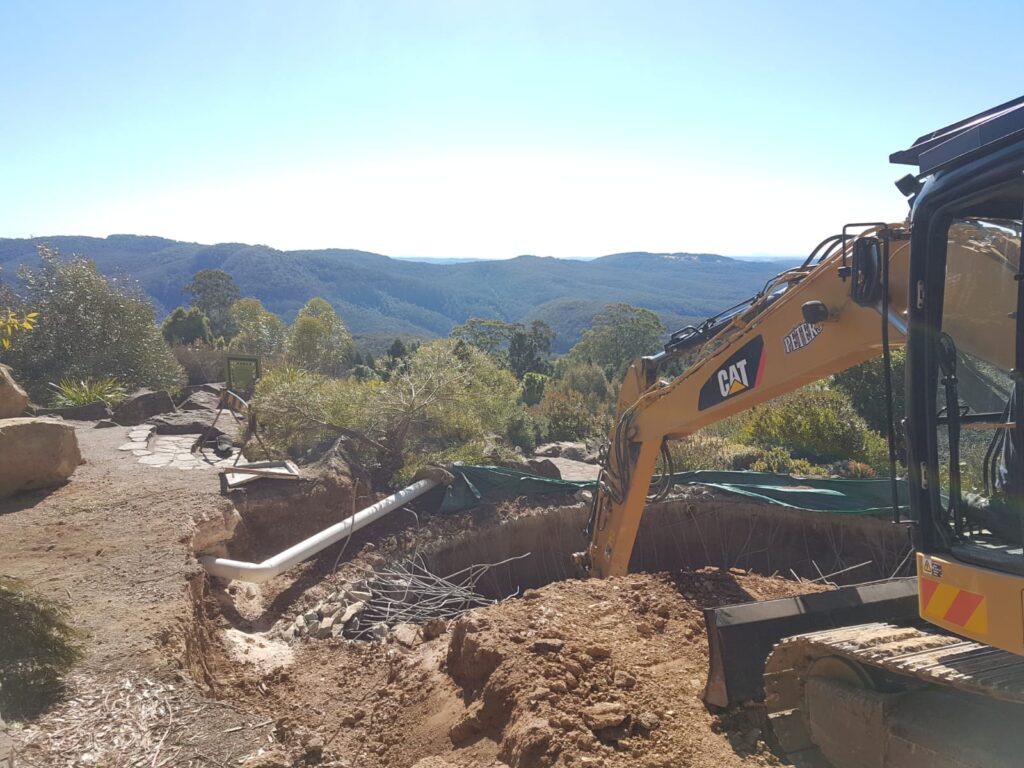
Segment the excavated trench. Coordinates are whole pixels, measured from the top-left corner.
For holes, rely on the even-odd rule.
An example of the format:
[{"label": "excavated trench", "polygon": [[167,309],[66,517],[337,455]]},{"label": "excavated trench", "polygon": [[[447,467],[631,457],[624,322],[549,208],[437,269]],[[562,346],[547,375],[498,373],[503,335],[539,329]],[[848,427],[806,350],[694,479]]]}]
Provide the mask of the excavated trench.
[{"label": "excavated trench", "polygon": [[[672,499],[647,507],[630,564],[630,572],[659,572],[703,567],[738,568],[762,574],[814,580],[824,577],[840,585],[883,579],[912,572],[908,528],[877,518],[820,513],[717,496],[701,500]],[[559,580],[578,577],[571,555],[587,546],[582,533],[589,509],[579,504],[531,510],[502,524],[466,533],[453,540],[428,549],[424,554],[432,571],[439,574],[456,572],[476,563],[495,563],[529,552],[530,556],[493,568],[478,581],[478,590],[489,598],[498,599]]]},{"label": "excavated trench", "polygon": [[[912,565],[908,529],[880,518],[812,512],[697,491],[647,507],[629,569],[634,572],[659,572],[704,567],[737,568],[767,575],[851,584],[911,573]],[[373,550],[375,562],[400,560],[416,552],[434,574],[444,576],[474,565],[516,559],[490,569],[477,583],[477,590],[488,599],[501,599],[557,581],[579,576],[571,555],[587,546],[583,533],[589,509],[584,503],[530,506],[522,500],[495,507],[487,504],[471,512],[450,516],[430,514],[440,501],[440,492],[432,492],[417,503],[418,516],[400,510],[358,532],[347,545],[343,563]],[[200,526],[194,538],[194,551],[257,561],[294,544],[350,513],[327,512],[325,500],[317,495],[297,501],[286,493],[274,498],[260,497],[256,503],[243,501],[219,519]],[[338,548],[325,551],[304,574],[301,581],[309,588],[331,575]],[[369,501],[361,495],[345,507]],[[308,500],[320,502],[312,510]],[[291,590],[298,598],[303,591]]]}]

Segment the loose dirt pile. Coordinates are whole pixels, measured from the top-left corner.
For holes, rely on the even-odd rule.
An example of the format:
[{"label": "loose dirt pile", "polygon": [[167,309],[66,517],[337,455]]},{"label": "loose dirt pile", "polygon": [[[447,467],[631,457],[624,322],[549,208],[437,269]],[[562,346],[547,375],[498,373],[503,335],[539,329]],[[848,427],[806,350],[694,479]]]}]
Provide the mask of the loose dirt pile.
[{"label": "loose dirt pile", "polygon": [[340,640],[301,642],[294,666],[267,676],[236,681],[240,691],[268,715],[281,716],[276,733],[295,765],[323,762],[339,765],[440,767],[477,765],[542,766],[744,766],[780,764],[764,744],[759,709],[753,708],[721,718],[707,711],[701,699],[707,668],[707,646],[700,608],[802,593],[821,587],[735,572],[706,569],[674,575],[633,575],[617,579],[559,582],[488,608],[471,611],[446,627],[435,624],[375,644]]}]

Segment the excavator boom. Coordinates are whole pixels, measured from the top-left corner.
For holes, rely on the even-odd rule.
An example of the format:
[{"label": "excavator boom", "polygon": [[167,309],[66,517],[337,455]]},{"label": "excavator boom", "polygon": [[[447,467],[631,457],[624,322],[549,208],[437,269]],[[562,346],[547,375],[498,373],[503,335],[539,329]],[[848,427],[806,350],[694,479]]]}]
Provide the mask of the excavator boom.
[{"label": "excavator boom", "polygon": [[[907,265],[909,252],[906,230],[897,225],[871,227],[856,238],[837,237],[820,261],[782,273],[745,307],[726,318],[676,335],[661,355],[636,361],[630,368],[620,392],[617,418],[594,502],[590,525],[591,541],[586,560],[593,575],[602,577],[626,573],[659,455],[666,440],[682,438],[723,419],[881,354],[886,331],[893,346],[903,343],[906,326]],[[657,378],[658,369],[687,351],[697,359],[671,382]],[[881,329],[883,311],[888,319],[888,329]]]}]

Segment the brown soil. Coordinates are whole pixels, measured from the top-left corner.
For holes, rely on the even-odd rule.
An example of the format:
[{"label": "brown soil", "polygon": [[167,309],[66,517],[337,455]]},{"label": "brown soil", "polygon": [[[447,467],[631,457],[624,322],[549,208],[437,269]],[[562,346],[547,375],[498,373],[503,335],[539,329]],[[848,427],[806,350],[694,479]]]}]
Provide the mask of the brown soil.
[{"label": "brown soil", "polygon": [[[70,680],[69,698],[35,721],[13,729],[22,764],[31,766],[140,765],[166,766],[237,765],[243,756],[263,754],[245,765],[451,766],[475,765],[545,766],[549,765],[752,766],[777,764],[761,740],[759,712],[753,709],[719,718],[700,702],[708,656],[700,609],[705,606],[799,593],[809,585],[716,569],[671,575],[636,575],[608,581],[563,581],[466,615],[427,642],[306,640],[287,647],[269,631],[319,601],[335,584],[360,568],[453,539],[462,531],[491,528],[517,512],[515,503],[448,518],[397,513],[352,538],[338,574],[332,574],[337,548],[261,587],[211,585],[188,552],[198,523],[229,519],[235,510],[219,493],[214,471],[154,469],[115,449],[125,440],[124,429],[95,430],[83,423],[77,431],[85,463],[63,488],[0,501],[0,558],[5,573],[68,605],[74,624],[82,630],[86,656]],[[265,555],[311,533],[294,517],[274,527],[274,545],[240,536],[226,546],[233,556]],[[266,524],[267,506],[253,503],[252,510]]]}]

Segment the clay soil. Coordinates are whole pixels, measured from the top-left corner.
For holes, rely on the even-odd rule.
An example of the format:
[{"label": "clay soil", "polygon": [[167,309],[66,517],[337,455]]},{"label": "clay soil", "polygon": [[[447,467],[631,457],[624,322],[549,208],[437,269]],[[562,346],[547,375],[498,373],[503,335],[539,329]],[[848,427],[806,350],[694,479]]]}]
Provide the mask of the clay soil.
[{"label": "clay soil", "polygon": [[67,698],[33,721],[13,726],[17,765],[288,766],[567,766],[758,766],[779,764],[765,744],[760,711],[755,707],[728,713],[712,713],[700,701],[708,659],[700,608],[805,592],[809,585],[751,574],[710,569],[669,574],[639,574],[607,581],[562,581],[465,615],[456,621],[376,642],[307,639],[287,643],[280,638],[291,617],[315,604],[345,574],[450,536],[458,529],[500,524],[508,509],[479,511],[456,519],[402,516],[351,542],[340,573],[332,575],[335,549],[260,588],[209,584],[188,551],[198,520],[215,520],[231,512],[212,471],[176,471],[146,467],[116,447],[125,440],[122,429],[95,430],[83,423],[77,432],[85,461],[70,483],[58,489],[0,501],[0,559],[2,572],[67,605],[87,653],[69,681]]}]

